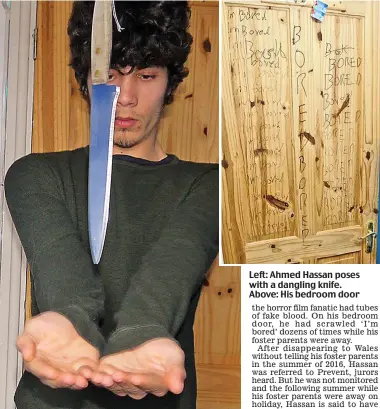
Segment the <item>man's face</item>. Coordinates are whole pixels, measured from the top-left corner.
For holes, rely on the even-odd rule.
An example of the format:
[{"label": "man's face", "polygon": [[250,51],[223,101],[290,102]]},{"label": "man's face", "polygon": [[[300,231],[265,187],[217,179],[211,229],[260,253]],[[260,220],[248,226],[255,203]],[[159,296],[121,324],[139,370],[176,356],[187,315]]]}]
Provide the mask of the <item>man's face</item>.
[{"label": "man's face", "polygon": [[[108,84],[120,87],[120,94],[118,99],[115,118],[114,145],[123,148],[130,148],[135,146],[147,139],[156,135],[161,114],[163,109],[165,93],[167,89],[168,78],[167,69],[162,67],[152,67],[131,71],[131,67],[128,66],[119,70],[111,69]],[[89,91],[91,99],[91,75],[89,75],[88,84]]]}]

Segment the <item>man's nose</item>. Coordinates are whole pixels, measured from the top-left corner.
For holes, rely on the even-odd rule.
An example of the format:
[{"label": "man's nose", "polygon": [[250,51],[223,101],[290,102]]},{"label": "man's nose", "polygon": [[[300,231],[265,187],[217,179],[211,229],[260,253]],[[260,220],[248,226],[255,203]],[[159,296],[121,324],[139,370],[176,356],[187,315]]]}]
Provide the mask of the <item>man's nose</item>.
[{"label": "man's nose", "polygon": [[120,79],[118,86],[120,87],[120,92],[118,100],[118,106],[136,106],[138,101],[137,94],[137,89],[135,81],[133,75],[123,75]]}]

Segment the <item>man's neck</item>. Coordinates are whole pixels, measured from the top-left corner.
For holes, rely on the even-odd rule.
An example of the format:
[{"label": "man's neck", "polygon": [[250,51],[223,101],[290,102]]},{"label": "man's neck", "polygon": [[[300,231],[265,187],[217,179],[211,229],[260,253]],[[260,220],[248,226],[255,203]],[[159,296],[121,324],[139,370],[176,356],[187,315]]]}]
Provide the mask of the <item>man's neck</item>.
[{"label": "man's neck", "polygon": [[144,144],[145,140],[143,143],[137,145],[130,148],[124,148],[114,145],[113,150],[113,155],[127,155],[138,158],[145,159],[151,161],[159,161],[163,159],[167,156],[161,147],[158,142]]}]

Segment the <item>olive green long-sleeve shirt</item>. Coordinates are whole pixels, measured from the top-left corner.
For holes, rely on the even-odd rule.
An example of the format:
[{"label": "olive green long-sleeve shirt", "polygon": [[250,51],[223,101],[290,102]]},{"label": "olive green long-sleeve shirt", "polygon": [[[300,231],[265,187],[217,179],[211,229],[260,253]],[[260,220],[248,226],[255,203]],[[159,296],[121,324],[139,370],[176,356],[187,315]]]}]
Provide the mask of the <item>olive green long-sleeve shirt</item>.
[{"label": "olive green long-sleeve shirt", "polygon": [[82,336],[99,349],[103,356],[134,347],[150,339],[164,337],[176,339],[184,350],[187,375],[184,392],[179,395],[168,394],[160,399],[151,395],[139,401],[126,397],[119,397],[106,390],[92,385],[81,391],[49,388],[28,372],[24,374],[15,395],[17,409],[141,409],[145,408],[166,409],[194,409],[196,405],[196,380],[194,363],[193,324],[203,278],[217,254],[218,246],[218,165],[185,162],[172,155],[159,163],[123,156],[114,156],[112,176],[109,223],[101,261],[97,266],[92,263],[88,235],[87,187],[88,179],[88,147],[73,151],[29,155],[15,162],[7,173],[5,187],[8,205],[31,269],[32,281],[32,315],[47,311],[56,311],[66,316]]}]

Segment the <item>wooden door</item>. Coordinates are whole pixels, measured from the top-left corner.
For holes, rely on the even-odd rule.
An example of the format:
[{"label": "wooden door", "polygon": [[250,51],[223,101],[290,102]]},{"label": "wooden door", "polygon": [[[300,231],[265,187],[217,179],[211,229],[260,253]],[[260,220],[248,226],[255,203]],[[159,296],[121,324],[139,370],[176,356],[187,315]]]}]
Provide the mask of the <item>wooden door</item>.
[{"label": "wooden door", "polygon": [[[210,162],[218,162],[218,73],[219,67],[218,2],[191,2],[192,13],[190,29],[194,37],[193,47],[187,64],[190,70],[189,76],[179,87],[176,93],[175,102],[165,110],[159,136],[161,144],[166,151],[173,153],[186,160]],[[72,2],[38,2],[38,39],[34,95],[33,152],[47,152],[78,148],[87,144],[89,140],[89,118],[87,105],[81,97],[72,70],[68,67],[69,57],[68,39],[66,33],[67,22],[71,11]],[[204,287],[196,317],[195,330],[196,357],[198,378],[198,409],[240,409],[240,268],[222,267],[216,262],[211,270]]]},{"label": "wooden door", "polygon": [[377,33],[380,19],[380,5],[377,1],[355,2],[329,2],[328,11],[322,24],[311,18],[311,1],[302,4],[291,1],[264,1],[248,2],[229,2],[223,5],[223,176],[223,255],[226,263],[375,263],[375,245],[371,253],[366,252],[365,240],[359,238],[367,233],[370,222],[377,231],[379,132],[379,66],[380,44]]}]

